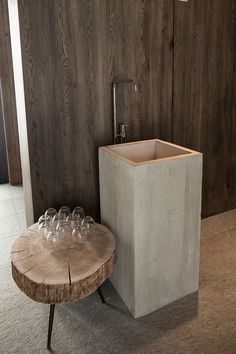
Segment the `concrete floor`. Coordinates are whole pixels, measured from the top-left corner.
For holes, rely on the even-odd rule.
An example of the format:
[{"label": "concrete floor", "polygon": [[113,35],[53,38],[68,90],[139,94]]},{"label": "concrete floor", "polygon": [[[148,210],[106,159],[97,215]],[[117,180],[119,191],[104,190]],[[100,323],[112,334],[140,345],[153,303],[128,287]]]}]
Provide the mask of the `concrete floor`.
[{"label": "concrete floor", "polygon": [[[200,291],[170,305],[152,314],[135,321],[109,282],[105,283],[102,288],[108,304],[102,306],[96,293],[85,299],[70,305],[56,305],[52,345],[52,353],[75,354],[151,353],[186,354],[194,353],[199,354],[224,354],[229,353],[236,354],[236,209],[229,212],[204,220],[202,225],[200,279]],[[46,346],[48,311],[48,306],[33,301],[26,297],[16,286],[11,277],[9,257],[11,246],[14,240],[25,228],[24,210],[22,192],[21,187],[11,187],[7,185],[0,185],[0,354],[14,353],[47,353]]]}]

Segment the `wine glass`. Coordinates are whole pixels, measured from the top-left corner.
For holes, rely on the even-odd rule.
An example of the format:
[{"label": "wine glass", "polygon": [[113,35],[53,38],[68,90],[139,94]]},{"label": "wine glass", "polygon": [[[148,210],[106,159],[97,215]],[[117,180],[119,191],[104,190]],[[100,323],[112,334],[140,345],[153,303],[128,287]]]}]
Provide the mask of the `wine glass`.
[{"label": "wine glass", "polygon": [[50,209],[47,209],[44,215],[46,216],[44,217],[49,217],[50,219],[50,221],[52,221],[54,216],[58,213],[57,212],[56,209],[52,208],[48,208]]},{"label": "wine glass", "polygon": [[95,224],[96,226],[94,219],[90,216],[86,216],[82,221],[81,226],[83,229],[86,235],[87,236],[91,231],[95,229]]},{"label": "wine glass", "polygon": [[85,239],[86,237],[86,233],[85,235],[84,229],[79,222],[78,224],[74,226],[72,233],[72,242],[75,241],[75,242],[77,241],[81,241]]},{"label": "wine glass", "polygon": [[38,231],[41,236],[45,239],[46,239],[48,230],[50,226],[50,218],[49,216],[45,216],[45,213],[43,216],[42,214],[38,220]]},{"label": "wine glass", "polygon": [[41,230],[47,228],[49,226],[50,218],[49,216],[45,216],[45,213],[43,216],[42,214],[38,220],[38,230]]},{"label": "wine glass", "polygon": [[78,206],[76,207],[75,207],[72,213],[74,215],[78,215],[80,219],[83,219],[85,217],[85,213],[83,208]]},{"label": "wine glass", "polygon": [[68,228],[71,228],[69,229],[73,230],[74,226],[80,222],[80,215],[78,214],[71,213],[73,214],[69,214],[66,219],[67,224]]},{"label": "wine glass", "polygon": [[80,218],[84,218],[85,217],[85,213],[83,208],[81,207],[75,207],[72,213],[72,214],[77,215],[81,216],[80,217]]},{"label": "wine glass", "polygon": [[49,241],[53,241],[54,244],[56,240],[56,237],[57,239],[59,233],[57,229],[56,222],[55,224],[54,217],[52,222],[51,220],[50,226],[47,233],[47,240]]},{"label": "wine glass", "polygon": [[59,214],[62,215],[65,220],[66,220],[66,219],[71,212],[69,207],[65,206],[62,206],[59,211]]}]

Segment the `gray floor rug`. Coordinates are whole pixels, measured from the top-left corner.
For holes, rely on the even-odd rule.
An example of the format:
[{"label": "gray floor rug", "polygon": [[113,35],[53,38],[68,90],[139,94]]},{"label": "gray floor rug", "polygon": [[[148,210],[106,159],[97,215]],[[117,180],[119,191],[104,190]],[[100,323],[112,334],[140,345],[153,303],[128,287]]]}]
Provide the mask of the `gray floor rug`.
[{"label": "gray floor rug", "polygon": [[[96,293],[74,304],[56,306],[52,339],[52,353],[71,354],[108,354],[145,353],[188,354],[192,353],[201,354],[236,354],[236,227],[221,233],[211,233],[202,237],[201,246],[200,291],[176,302],[152,314],[137,320],[133,319],[126,307],[110,283],[106,282],[102,287],[107,302],[104,306]],[[9,253],[14,237],[1,238],[0,259],[0,354],[16,353],[48,353],[46,347],[49,306],[34,302],[26,297],[17,287],[11,277],[9,258]]]}]

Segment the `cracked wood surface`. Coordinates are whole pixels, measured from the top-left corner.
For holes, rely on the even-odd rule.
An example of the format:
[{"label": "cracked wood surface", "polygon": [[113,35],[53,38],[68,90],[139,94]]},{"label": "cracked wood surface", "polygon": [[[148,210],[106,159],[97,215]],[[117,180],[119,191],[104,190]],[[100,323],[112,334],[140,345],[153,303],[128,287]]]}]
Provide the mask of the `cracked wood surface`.
[{"label": "cracked wood surface", "polygon": [[97,224],[95,230],[89,235],[87,239],[79,242],[73,242],[67,246],[52,249],[49,243],[44,241],[42,236],[37,232],[37,224],[34,224],[25,231],[14,243],[12,247],[11,253],[12,275],[15,282],[22,291],[33,300],[44,303],[69,303],[80,299],[87,296],[97,289],[111,274],[116,260],[115,251],[115,239],[111,232],[103,225]]}]

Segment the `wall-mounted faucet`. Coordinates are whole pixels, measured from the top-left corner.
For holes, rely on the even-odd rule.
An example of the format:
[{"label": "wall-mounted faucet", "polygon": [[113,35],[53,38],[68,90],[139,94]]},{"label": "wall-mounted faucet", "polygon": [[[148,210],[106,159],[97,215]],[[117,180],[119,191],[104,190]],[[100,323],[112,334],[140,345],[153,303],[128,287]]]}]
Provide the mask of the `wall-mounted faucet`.
[{"label": "wall-mounted faucet", "polygon": [[[117,116],[116,97],[116,89],[118,85],[123,84],[132,84],[134,87],[135,92],[137,92],[137,86],[133,79],[125,79],[123,80],[119,80],[115,81],[112,83],[113,99],[113,112],[114,136],[114,144],[118,143],[122,143],[126,142],[126,128],[128,125],[122,122],[119,123],[119,133],[117,130]],[[118,139],[119,137],[119,141],[117,141]]]}]

